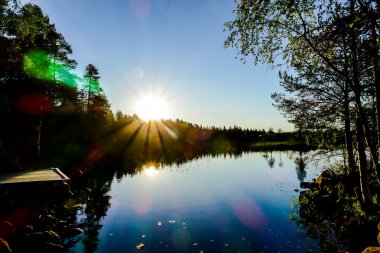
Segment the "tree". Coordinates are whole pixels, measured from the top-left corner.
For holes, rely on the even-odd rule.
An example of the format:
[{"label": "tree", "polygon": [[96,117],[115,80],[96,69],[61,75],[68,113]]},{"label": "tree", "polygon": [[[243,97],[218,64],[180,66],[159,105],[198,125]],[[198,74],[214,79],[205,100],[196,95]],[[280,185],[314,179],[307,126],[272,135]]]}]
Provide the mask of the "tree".
[{"label": "tree", "polygon": [[[281,78],[286,91],[293,94],[288,98],[281,94],[273,94],[277,106],[300,128],[306,126],[318,131],[324,131],[332,127],[344,126],[350,167],[348,171],[354,171],[356,166],[353,162],[351,127],[355,127],[356,139],[356,149],[358,153],[359,160],[358,164],[362,203],[364,207],[372,206],[372,200],[368,187],[367,162],[366,147],[369,148],[372,164],[372,173],[378,177],[379,168],[377,147],[379,146],[379,110],[378,103],[380,99],[378,95],[379,69],[378,63],[379,45],[374,41],[379,39],[379,28],[377,24],[380,18],[380,8],[378,3],[374,1],[286,1],[282,0],[274,1],[265,1],[243,0],[237,3],[235,20],[226,23],[226,28],[230,33],[225,43],[226,47],[237,47],[239,57],[244,61],[252,54],[255,63],[261,62],[268,63],[271,67],[284,66],[291,69],[292,75],[285,73]],[[375,100],[377,105],[373,106]],[[282,55],[282,59],[277,58]]]},{"label": "tree", "polygon": [[95,95],[99,94],[102,90],[100,87],[99,82],[100,77],[99,74],[98,70],[94,65],[90,64],[86,66],[85,73],[84,78],[85,76],[85,84],[84,88],[86,89],[87,93],[87,114],[90,110],[90,104]]}]

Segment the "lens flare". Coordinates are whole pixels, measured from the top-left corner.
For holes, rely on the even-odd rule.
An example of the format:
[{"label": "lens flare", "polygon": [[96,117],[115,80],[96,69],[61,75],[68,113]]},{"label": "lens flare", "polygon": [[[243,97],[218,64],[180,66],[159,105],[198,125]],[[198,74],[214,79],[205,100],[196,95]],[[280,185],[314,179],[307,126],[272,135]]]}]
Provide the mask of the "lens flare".
[{"label": "lens flare", "polygon": [[266,217],[260,206],[253,200],[248,197],[244,196],[241,197],[236,199],[235,199],[233,203],[232,204],[232,208],[235,214],[239,221],[247,227],[251,229],[253,229],[260,230],[264,225],[266,221]]},{"label": "lens flare", "polygon": [[64,85],[70,88],[75,88],[77,81],[81,78],[71,72],[72,68],[56,59],[53,55],[41,50],[33,50],[25,54],[23,63],[24,71],[30,76],[39,79],[49,81],[53,81]]},{"label": "lens flare", "polygon": [[51,102],[47,96],[41,93],[27,93],[29,94],[24,94],[19,96],[16,100],[16,105],[18,109],[19,110],[25,113],[34,115],[47,113],[48,112],[52,110],[53,106],[52,102]]}]

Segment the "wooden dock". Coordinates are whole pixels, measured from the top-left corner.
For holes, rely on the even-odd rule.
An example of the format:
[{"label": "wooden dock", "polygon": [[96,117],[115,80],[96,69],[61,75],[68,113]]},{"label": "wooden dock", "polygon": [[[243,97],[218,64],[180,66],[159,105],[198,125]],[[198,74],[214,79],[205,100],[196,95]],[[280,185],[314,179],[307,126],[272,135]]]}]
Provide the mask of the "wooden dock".
[{"label": "wooden dock", "polygon": [[57,168],[51,168],[53,169],[37,170],[20,172],[12,173],[13,174],[0,175],[0,185],[5,184],[27,183],[34,182],[46,182],[51,181],[49,182],[60,181],[65,181],[69,180],[69,178]]}]

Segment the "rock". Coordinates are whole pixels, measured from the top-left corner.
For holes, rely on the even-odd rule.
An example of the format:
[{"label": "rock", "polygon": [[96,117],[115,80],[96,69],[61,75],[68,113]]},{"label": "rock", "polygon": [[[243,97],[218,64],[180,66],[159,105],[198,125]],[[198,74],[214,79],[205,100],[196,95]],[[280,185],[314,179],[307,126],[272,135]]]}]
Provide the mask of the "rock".
[{"label": "rock", "polygon": [[144,244],[141,243],[136,246],[137,250],[140,250],[144,248]]},{"label": "rock", "polygon": [[74,199],[68,199],[64,205],[64,207],[70,210],[75,210],[83,208],[83,205],[80,203],[78,203],[78,200]]},{"label": "rock", "polygon": [[15,234],[16,230],[13,224],[10,222],[6,220],[0,220],[0,237],[4,238],[6,239],[10,237],[14,234]]},{"label": "rock", "polygon": [[55,231],[49,230],[48,231],[38,232],[33,233],[28,235],[27,238],[28,239],[31,241],[38,242],[58,242],[60,238],[60,236]]},{"label": "rock", "polygon": [[31,233],[34,229],[32,225],[27,225],[25,228],[26,233]]},{"label": "rock", "polygon": [[75,209],[80,209],[84,206],[81,204],[77,204],[75,205],[74,205],[70,208]]},{"label": "rock", "polygon": [[59,234],[57,232],[50,230],[44,232],[48,233],[51,237],[52,238],[54,238],[54,240],[59,240],[60,238]]},{"label": "rock", "polygon": [[45,252],[63,252],[64,248],[63,246],[58,244],[47,242],[43,244],[42,247],[43,248]]},{"label": "rock", "polygon": [[321,173],[321,175],[314,181],[322,187],[328,186],[334,184],[336,180],[336,174],[331,170],[326,170]]},{"label": "rock", "polygon": [[314,189],[319,187],[319,184],[318,183],[310,182],[301,182],[300,185],[301,189],[302,188]]},{"label": "rock", "polygon": [[66,233],[67,235],[72,236],[76,236],[80,234],[84,233],[83,229],[76,227],[77,228],[72,228],[68,229],[68,231]]},{"label": "rock", "polygon": [[368,247],[361,253],[380,253],[380,247]]},{"label": "rock", "polygon": [[1,238],[0,239],[0,252],[3,253],[11,253],[12,251],[9,246],[8,242]]},{"label": "rock", "polygon": [[298,189],[294,189],[295,192],[299,192],[299,190]]},{"label": "rock", "polygon": [[77,239],[72,239],[65,242],[65,248],[70,248],[75,246],[81,239],[81,238]]},{"label": "rock", "polygon": [[5,228],[14,230],[14,227],[12,223],[6,220],[0,220],[0,227],[5,227]]}]

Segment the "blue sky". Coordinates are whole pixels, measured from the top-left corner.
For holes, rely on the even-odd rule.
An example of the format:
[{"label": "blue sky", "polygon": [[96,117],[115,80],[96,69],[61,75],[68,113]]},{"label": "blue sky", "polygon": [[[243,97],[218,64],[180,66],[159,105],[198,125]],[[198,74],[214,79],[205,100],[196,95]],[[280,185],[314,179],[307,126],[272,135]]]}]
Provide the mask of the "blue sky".
[{"label": "blue sky", "polygon": [[22,3],[33,2],[40,6],[44,12],[56,26],[57,31],[61,33],[72,46],[74,59],[78,61],[78,71],[82,72],[87,64],[92,63],[98,68],[101,76],[101,84],[114,112],[119,109],[128,114],[133,114],[137,99],[145,94],[156,93],[164,98],[169,106],[171,116],[202,125],[227,126],[237,125],[246,128],[267,129],[271,126],[275,129],[292,130],[291,126],[272,105],[271,93],[280,90],[278,74],[264,65],[255,66],[252,62],[243,63],[235,58],[236,52],[234,48],[224,49],[223,44],[228,33],[223,32],[225,22],[233,19],[234,0],[50,0],[23,0]]}]

